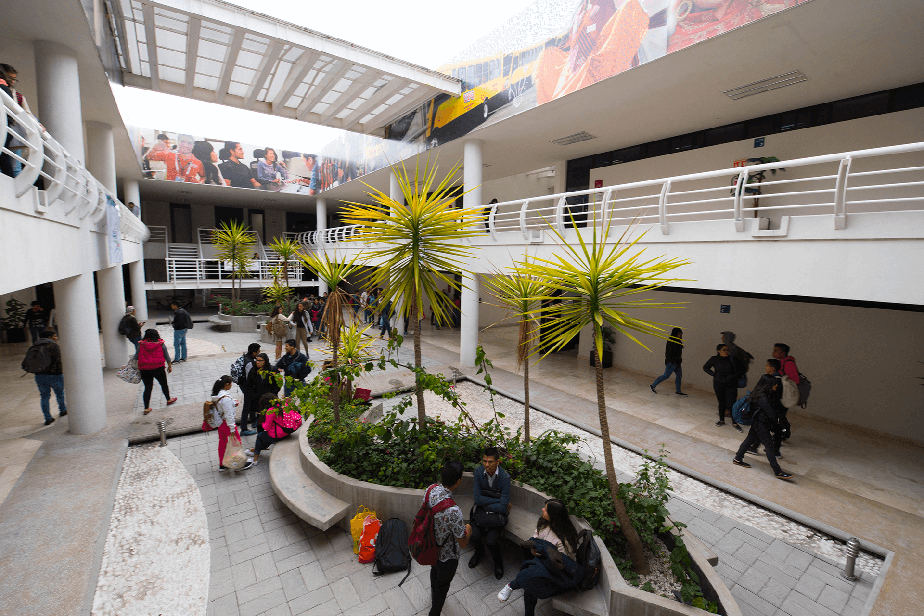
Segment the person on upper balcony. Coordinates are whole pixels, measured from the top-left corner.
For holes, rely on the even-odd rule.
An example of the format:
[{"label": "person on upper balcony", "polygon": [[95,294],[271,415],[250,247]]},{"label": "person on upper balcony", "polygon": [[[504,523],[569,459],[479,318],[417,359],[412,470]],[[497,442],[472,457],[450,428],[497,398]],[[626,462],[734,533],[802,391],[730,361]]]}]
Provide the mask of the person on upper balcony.
[{"label": "person on upper balcony", "polygon": [[242,161],[244,154],[243,148],[240,142],[227,141],[219,157],[226,161],[218,166],[227,185],[234,187],[245,188],[259,188],[260,184],[253,176],[251,169],[245,164]]},{"label": "person on upper balcony", "polygon": [[264,157],[257,164],[257,179],[262,189],[276,192],[282,189],[289,178],[285,163],[282,161],[278,161],[276,152],[273,148],[267,147],[264,151]]},{"label": "person on upper balcony", "polygon": [[195,172],[199,165],[199,161],[192,153],[195,141],[191,135],[179,134],[177,140],[177,150],[169,150],[165,141],[158,139],[154,146],[144,154],[144,158],[148,160],[160,161],[166,164],[165,180],[183,182],[196,180],[188,180]]}]

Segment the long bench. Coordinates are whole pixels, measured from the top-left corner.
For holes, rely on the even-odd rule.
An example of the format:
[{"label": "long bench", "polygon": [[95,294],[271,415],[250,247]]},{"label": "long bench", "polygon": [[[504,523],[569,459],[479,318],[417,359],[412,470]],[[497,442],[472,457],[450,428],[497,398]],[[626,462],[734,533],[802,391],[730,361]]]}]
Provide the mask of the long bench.
[{"label": "long bench", "polygon": [[[349,533],[349,520],[358,507],[365,506],[375,511],[379,519],[399,518],[410,527],[424,496],[424,490],[383,486],[353,479],[335,472],[317,458],[304,435],[310,419],[293,436],[274,445],[270,463],[271,482],[277,495],[296,515],[321,529],[327,529],[336,524]],[[602,556],[600,584],[592,591],[568,593],[551,598],[553,608],[577,616],[609,616],[619,614],[637,614],[641,616],[701,616],[704,611],[641,590],[628,584],[622,577],[601,538],[594,536]],[[539,515],[548,497],[530,486],[512,481],[511,496],[512,508],[504,536],[517,543],[527,540],[534,534]],[[741,611],[731,593],[711,568],[718,559],[688,532],[683,536],[698,574],[717,590],[710,600],[719,600],[725,616],[741,616]],[[473,505],[473,473],[464,473],[462,481],[453,497],[466,516]],[[571,516],[577,527],[587,527],[584,520]]]},{"label": "long bench", "polygon": [[214,315],[209,317],[208,321],[213,325],[221,327],[226,327],[230,328],[232,324],[231,320],[225,319],[218,315]]}]

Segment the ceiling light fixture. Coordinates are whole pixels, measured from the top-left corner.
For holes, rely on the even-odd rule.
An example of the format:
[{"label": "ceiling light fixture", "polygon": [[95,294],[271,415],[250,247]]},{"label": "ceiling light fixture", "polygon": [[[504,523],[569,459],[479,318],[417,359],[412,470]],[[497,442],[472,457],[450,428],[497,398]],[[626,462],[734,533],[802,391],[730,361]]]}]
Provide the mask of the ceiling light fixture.
[{"label": "ceiling light fixture", "polygon": [[758,94],[807,81],[807,77],[800,71],[794,71],[752,83],[722,92],[733,100],[738,100]]},{"label": "ceiling light fixture", "polygon": [[555,144],[562,146],[568,145],[597,138],[598,137],[590,134],[585,131],[583,131],[561,138],[549,142]]}]

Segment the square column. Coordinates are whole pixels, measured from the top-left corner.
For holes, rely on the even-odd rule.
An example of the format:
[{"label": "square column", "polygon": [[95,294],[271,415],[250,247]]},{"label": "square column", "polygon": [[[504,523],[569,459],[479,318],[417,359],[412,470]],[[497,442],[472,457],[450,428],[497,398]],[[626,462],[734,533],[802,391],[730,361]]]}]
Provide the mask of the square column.
[{"label": "square column", "polygon": [[[480,284],[477,274],[469,273],[463,283],[461,299],[460,365],[464,367],[474,367],[479,337],[479,306]],[[482,160],[482,142],[478,140],[469,140],[464,143],[463,174],[464,186],[463,209],[468,210],[481,208],[482,204],[481,190],[483,165]]]},{"label": "square column", "polygon": [[99,350],[99,337],[96,314],[96,302],[92,274],[86,273],[54,282],[53,288],[58,308],[56,318],[59,327],[63,374],[70,432],[79,435],[92,434],[106,428],[106,411],[102,369]]}]

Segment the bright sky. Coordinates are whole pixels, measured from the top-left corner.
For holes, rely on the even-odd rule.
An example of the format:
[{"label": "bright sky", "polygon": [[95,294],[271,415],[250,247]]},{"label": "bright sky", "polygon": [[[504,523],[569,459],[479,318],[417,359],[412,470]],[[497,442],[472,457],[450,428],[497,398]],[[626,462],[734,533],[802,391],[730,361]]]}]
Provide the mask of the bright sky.
[{"label": "bright sky", "polygon": [[[400,0],[389,2],[378,0],[354,0],[334,2],[307,2],[303,0],[275,0],[271,1],[229,0],[233,4],[305,27],[413,63],[433,69],[450,60],[453,56],[527,7],[536,0],[467,0],[463,3],[439,3],[432,0]],[[238,140],[247,144],[266,145],[298,151],[312,148],[316,149],[334,140],[340,131],[282,118],[141,90],[112,85],[125,124],[156,129],[191,133],[195,135]]]}]

